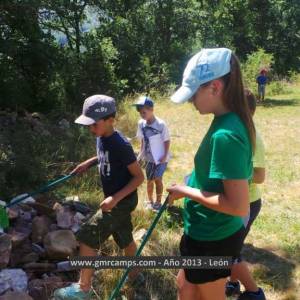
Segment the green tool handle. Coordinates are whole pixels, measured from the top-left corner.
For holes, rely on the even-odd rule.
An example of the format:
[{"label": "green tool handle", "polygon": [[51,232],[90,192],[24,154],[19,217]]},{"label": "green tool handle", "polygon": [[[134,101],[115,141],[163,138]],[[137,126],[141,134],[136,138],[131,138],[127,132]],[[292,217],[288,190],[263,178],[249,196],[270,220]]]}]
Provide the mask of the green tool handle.
[{"label": "green tool handle", "polygon": [[[140,255],[144,247],[153,231],[157,224],[168,203],[168,199],[169,197],[168,195],[160,209],[151,225],[146,234],[144,238],[135,255],[136,257]],[[113,300],[118,296],[119,292],[123,285],[129,273],[131,268],[127,268],[125,272],[123,274],[116,287],[110,297],[109,300]]]},{"label": "green tool handle", "polygon": [[[15,201],[9,203],[3,208],[8,208],[23,201],[24,200],[29,197],[32,197],[38,194],[43,193],[49,190],[53,187],[61,183],[66,181],[72,177],[73,177],[78,174],[76,173],[71,173],[69,174],[64,176],[53,181],[49,182],[45,185],[41,187],[37,190],[21,197]],[[97,161],[94,163],[89,165],[88,169],[98,163],[98,161]]]}]

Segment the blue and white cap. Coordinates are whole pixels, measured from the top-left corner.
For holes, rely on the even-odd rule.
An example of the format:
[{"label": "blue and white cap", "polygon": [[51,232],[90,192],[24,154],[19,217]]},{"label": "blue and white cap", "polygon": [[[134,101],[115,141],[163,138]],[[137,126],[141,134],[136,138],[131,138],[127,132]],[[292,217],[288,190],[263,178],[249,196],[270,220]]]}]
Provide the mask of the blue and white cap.
[{"label": "blue and white cap", "polygon": [[81,116],[79,116],[74,122],[83,125],[91,125],[95,123],[101,119],[112,114],[116,112],[116,109],[115,100],[111,97],[104,95],[95,95],[88,97],[84,102]]},{"label": "blue and white cap", "polygon": [[154,105],[154,102],[150,97],[146,96],[140,96],[135,104],[133,104],[133,106],[140,107],[146,106],[151,107],[155,106]]},{"label": "blue and white cap", "polygon": [[183,76],[182,84],[180,88],[171,96],[171,100],[176,103],[181,103],[185,102],[191,98],[197,91],[200,86],[210,81],[221,77],[225,75],[230,72],[230,62],[232,51],[226,48],[215,48],[213,49],[203,49],[192,57],[189,61],[184,71]]}]

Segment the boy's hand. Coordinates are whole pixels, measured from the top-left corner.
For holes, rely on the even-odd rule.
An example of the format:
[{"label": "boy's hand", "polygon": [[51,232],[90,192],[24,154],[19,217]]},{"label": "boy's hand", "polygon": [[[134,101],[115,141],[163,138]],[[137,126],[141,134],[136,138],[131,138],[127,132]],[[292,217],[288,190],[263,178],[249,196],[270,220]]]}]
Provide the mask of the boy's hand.
[{"label": "boy's hand", "polygon": [[84,162],[80,164],[75,167],[76,168],[72,170],[71,173],[71,174],[75,173],[76,174],[81,174],[85,172],[89,167],[90,163]]},{"label": "boy's hand", "polygon": [[105,199],[105,200],[101,202],[100,207],[101,208],[103,212],[107,212],[112,210],[112,209],[117,203],[115,199],[111,196],[110,196]]},{"label": "boy's hand", "polygon": [[75,169],[71,171],[71,174],[79,174],[83,173],[88,170],[91,166],[96,165],[98,162],[98,157],[96,156],[93,157],[79,164]]},{"label": "boy's hand", "polygon": [[165,163],[167,158],[167,155],[165,155],[161,157],[159,161],[161,163]]},{"label": "boy's hand", "polygon": [[185,197],[185,186],[174,184],[171,187],[167,188],[167,190],[169,193],[168,201],[171,206],[175,200],[180,199],[184,197]]}]

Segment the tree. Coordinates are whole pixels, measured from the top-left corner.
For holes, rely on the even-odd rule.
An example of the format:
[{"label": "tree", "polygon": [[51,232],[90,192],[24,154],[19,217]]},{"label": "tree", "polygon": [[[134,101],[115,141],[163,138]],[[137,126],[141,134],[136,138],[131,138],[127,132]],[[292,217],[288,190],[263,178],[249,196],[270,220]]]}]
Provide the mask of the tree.
[{"label": "tree", "polygon": [[54,79],[55,57],[57,52],[51,36],[41,30],[38,23],[38,13],[40,1],[14,1],[2,1],[0,4],[0,61],[1,69],[0,82],[1,106],[17,108],[26,107],[30,109],[48,110],[52,102],[56,97],[56,91],[50,87]]}]

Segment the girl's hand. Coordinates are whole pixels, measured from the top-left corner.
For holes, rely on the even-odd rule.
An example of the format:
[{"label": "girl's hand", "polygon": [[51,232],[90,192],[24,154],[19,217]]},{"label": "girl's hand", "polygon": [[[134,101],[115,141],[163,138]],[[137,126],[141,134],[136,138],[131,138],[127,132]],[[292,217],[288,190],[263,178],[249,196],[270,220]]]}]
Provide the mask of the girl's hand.
[{"label": "girl's hand", "polygon": [[186,187],[181,185],[173,184],[171,187],[167,188],[167,190],[169,193],[168,201],[171,206],[175,200],[180,199],[186,196],[185,189]]}]

